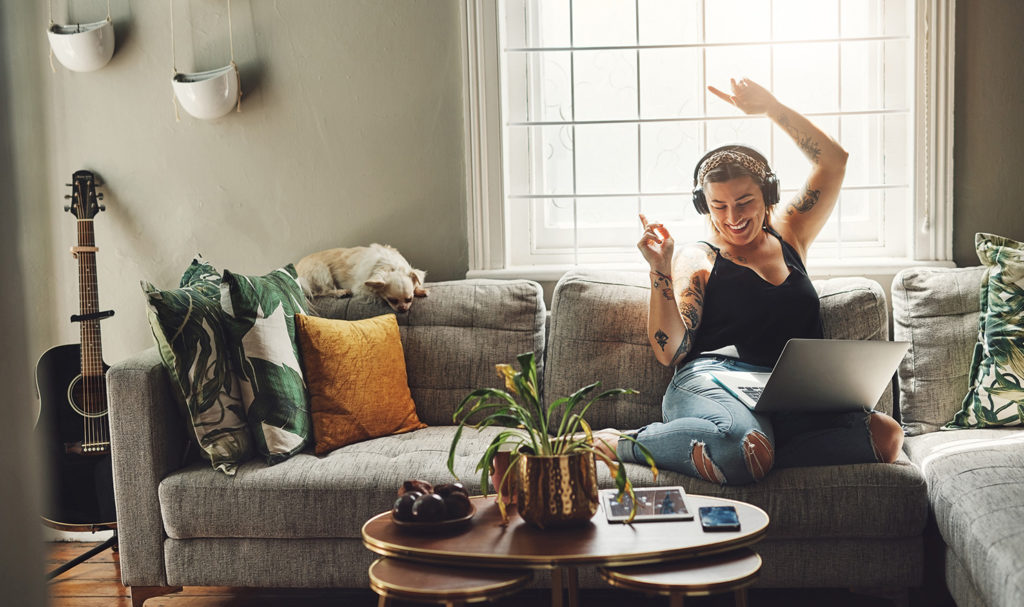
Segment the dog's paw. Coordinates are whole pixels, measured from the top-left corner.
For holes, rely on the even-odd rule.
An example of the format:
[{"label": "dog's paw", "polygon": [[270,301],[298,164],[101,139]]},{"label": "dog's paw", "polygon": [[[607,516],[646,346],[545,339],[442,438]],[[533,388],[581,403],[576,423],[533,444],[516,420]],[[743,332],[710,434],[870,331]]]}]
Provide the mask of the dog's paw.
[{"label": "dog's paw", "polygon": [[427,297],[428,295],[428,290],[426,289],[418,287],[414,289],[414,296],[417,297]]},{"label": "dog's paw", "polygon": [[336,289],[325,292],[324,295],[332,296],[338,298],[347,298],[352,296],[352,292],[347,289]]}]

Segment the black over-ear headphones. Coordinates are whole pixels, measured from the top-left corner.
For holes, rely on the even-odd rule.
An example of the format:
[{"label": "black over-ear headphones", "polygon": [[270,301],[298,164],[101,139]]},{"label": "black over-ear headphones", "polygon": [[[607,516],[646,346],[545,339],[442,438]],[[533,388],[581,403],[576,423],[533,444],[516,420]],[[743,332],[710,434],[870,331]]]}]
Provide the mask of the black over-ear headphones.
[{"label": "black over-ear headphones", "polygon": [[701,183],[698,183],[698,175],[703,164],[712,156],[720,152],[732,150],[748,156],[761,163],[765,166],[767,172],[762,189],[762,193],[766,205],[769,209],[778,202],[780,197],[778,177],[770,167],[765,157],[759,152],[751,147],[740,145],[726,145],[712,150],[705,154],[696,165],[694,172],[694,188],[692,194],[693,206],[699,214],[709,214],[708,204]]}]

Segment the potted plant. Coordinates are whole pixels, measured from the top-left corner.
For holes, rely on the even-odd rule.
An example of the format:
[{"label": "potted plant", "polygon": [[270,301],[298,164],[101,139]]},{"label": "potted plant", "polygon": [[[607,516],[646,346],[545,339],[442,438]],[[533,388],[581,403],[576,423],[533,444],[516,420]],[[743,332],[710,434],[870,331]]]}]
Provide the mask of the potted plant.
[{"label": "potted plant", "polygon": [[[496,435],[480,458],[476,468],[481,474],[482,491],[487,494],[487,482],[495,467],[494,458],[501,450],[510,452],[510,462],[500,482],[495,482],[498,496],[497,502],[504,522],[508,520],[503,494],[506,478],[511,474],[516,486],[518,510],[524,519],[540,527],[587,521],[596,513],[598,502],[595,459],[603,462],[615,480],[619,499],[628,494],[632,502],[631,521],[636,509],[635,496],[624,465],[618,457],[600,449],[584,416],[593,403],[613,395],[636,394],[635,390],[621,388],[606,390],[592,397],[600,382],[586,386],[545,406],[539,396],[537,372],[533,352],[517,356],[521,371],[517,372],[508,364],[496,364],[497,373],[504,379],[507,390],[482,388],[473,391],[462,400],[452,419],[459,424],[450,447],[448,467],[454,476],[454,451],[466,426],[477,429],[501,425],[508,427]],[[636,444],[656,477],[658,472],[650,453],[631,437],[624,435],[619,440],[630,440]]]}]

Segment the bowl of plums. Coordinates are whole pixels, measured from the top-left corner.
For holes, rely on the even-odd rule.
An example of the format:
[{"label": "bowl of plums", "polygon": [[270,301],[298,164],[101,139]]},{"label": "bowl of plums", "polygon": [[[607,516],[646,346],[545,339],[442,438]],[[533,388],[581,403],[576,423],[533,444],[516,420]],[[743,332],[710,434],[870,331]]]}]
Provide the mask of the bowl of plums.
[{"label": "bowl of plums", "polygon": [[440,532],[459,528],[469,522],[475,514],[475,509],[463,485],[457,482],[432,485],[426,481],[414,479],[405,481],[398,491],[398,497],[392,509],[392,519],[394,524],[404,529],[428,532]]}]

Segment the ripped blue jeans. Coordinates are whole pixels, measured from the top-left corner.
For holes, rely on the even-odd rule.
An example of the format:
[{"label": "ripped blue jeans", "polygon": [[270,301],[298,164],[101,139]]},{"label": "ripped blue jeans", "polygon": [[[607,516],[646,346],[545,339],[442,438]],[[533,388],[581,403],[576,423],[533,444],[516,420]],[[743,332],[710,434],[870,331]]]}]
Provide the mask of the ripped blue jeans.
[{"label": "ripped blue jeans", "polygon": [[[663,422],[650,424],[630,434],[650,451],[658,467],[721,484],[739,485],[752,483],[763,478],[772,467],[790,467],[877,462],[869,428],[869,410],[835,414],[779,413],[769,416],[755,413],[707,377],[706,373],[715,369],[758,372],[771,372],[770,368],[761,367],[725,357],[699,357],[677,369],[663,399]],[[644,463],[644,459],[631,441],[619,440],[617,452],[624,462]]]}]

